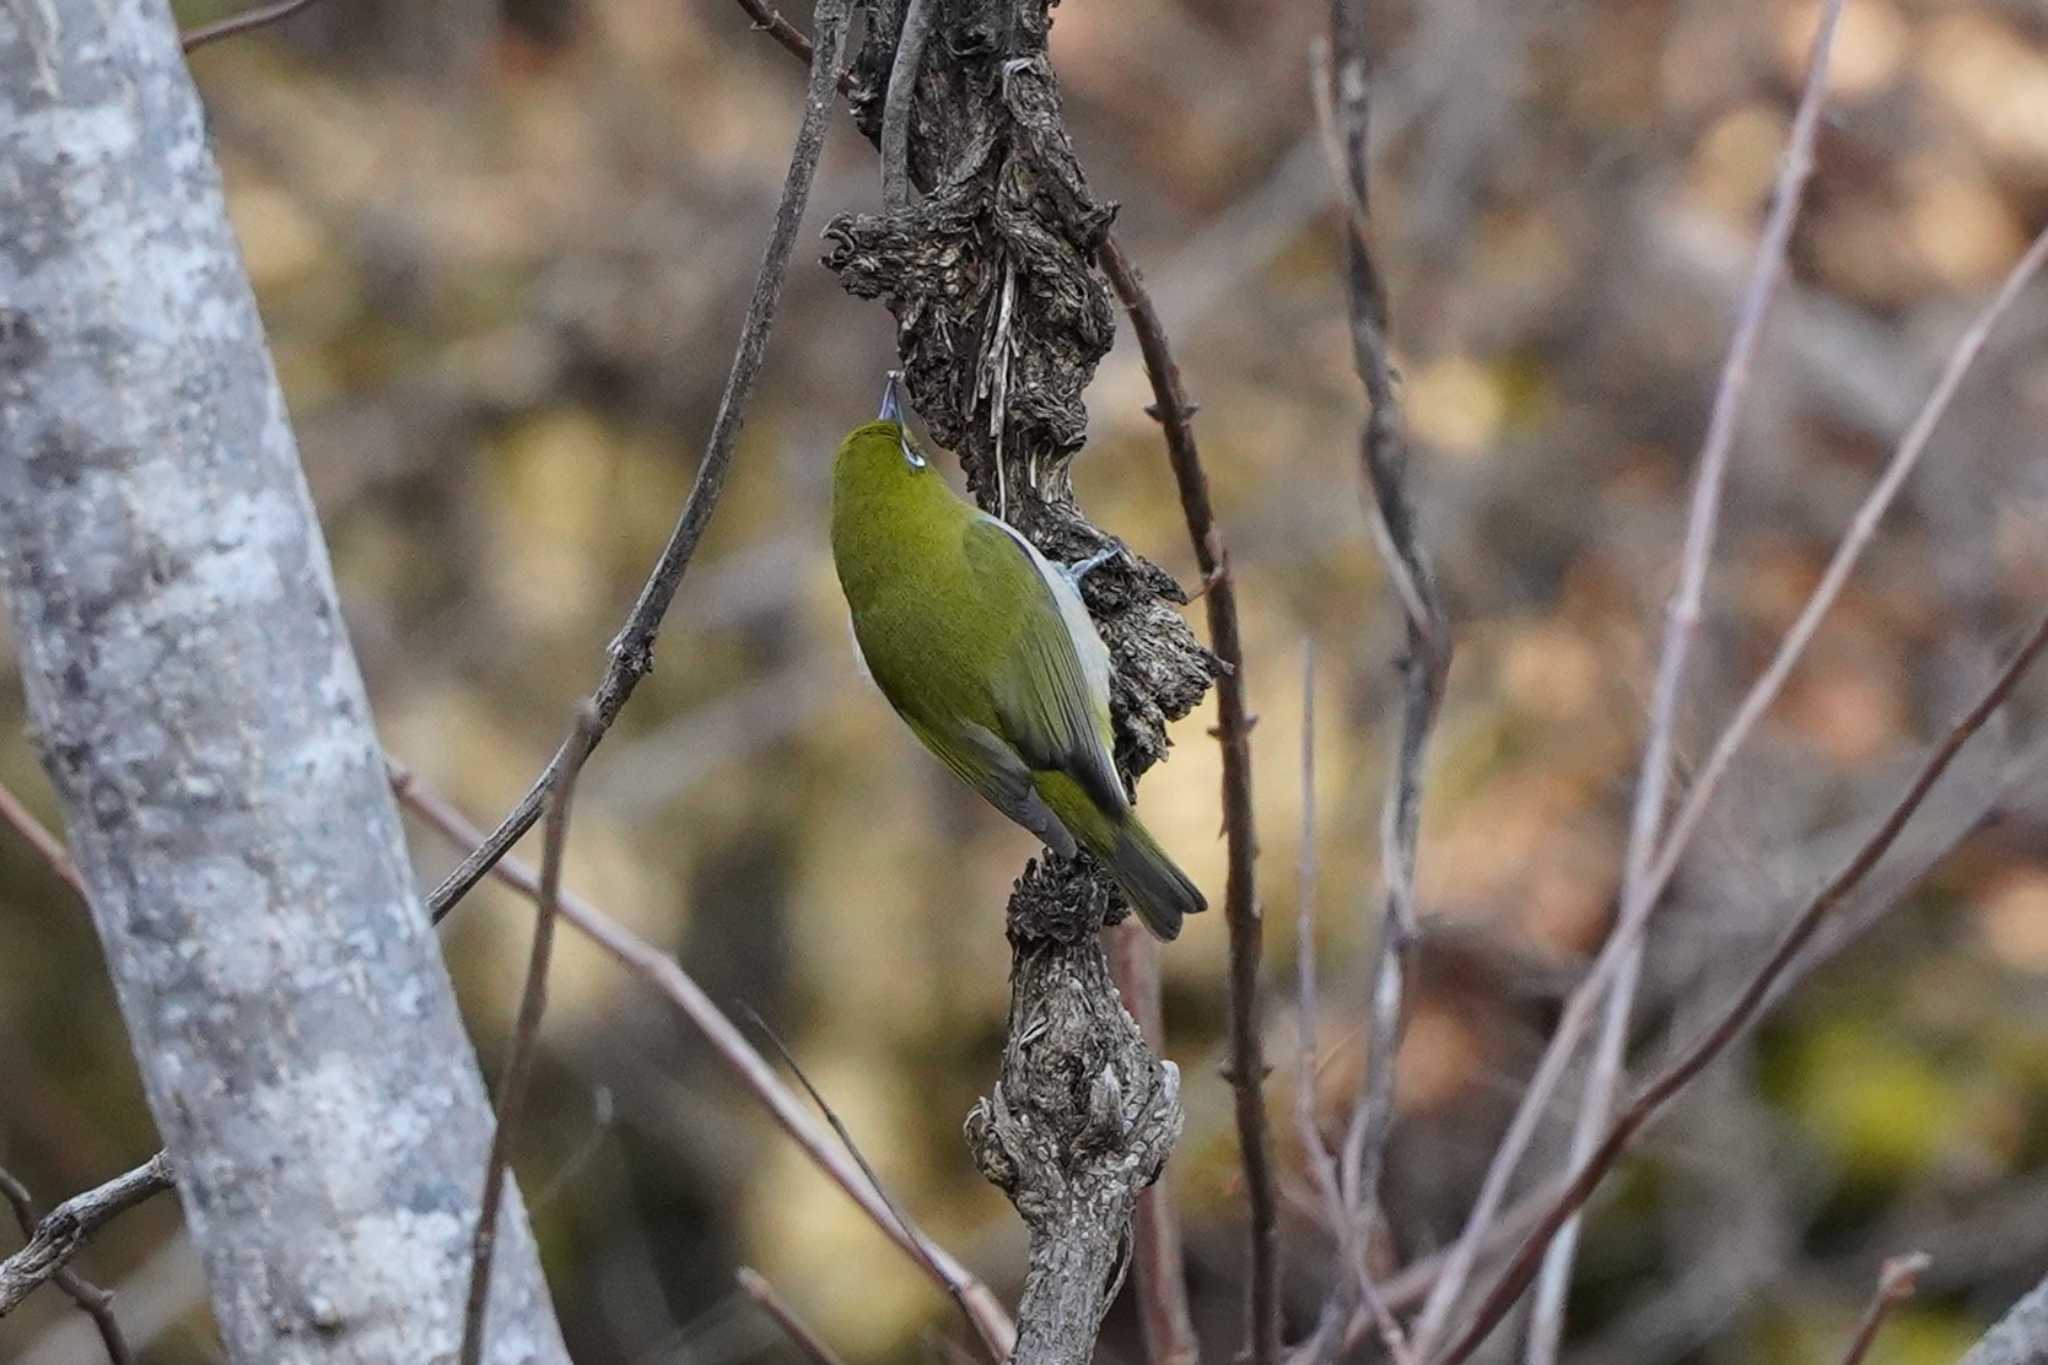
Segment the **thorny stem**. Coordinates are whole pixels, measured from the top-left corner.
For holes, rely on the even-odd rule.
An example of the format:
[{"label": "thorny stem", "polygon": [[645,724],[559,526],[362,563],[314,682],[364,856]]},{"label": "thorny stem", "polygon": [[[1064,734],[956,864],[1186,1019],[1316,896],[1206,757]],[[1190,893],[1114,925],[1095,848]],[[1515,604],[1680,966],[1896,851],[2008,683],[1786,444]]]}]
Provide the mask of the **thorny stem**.
[{"label": "thorny stem", "polygon": [[1249,735],[1255,719],[1248,714],[1245,668],[1234,582],[1192,428],[1193,413],[1155,308],[1135,268],[1112,237],[1098,253],[1104,273],[1130,317],[1156,398],[1149,412],[1162,426],[1189,533],[1206,589],[1203,595],[1213,651],[1224,666],[1216,686],[1227,863],[1224,911],[1229,935],[1229,1071],[1250,1216],[1249,1346],[1254,1365],[1275,1365],[1279,1356],[1279,1270],[1278,1201],[1263,1092],[1267,1072],[1258,1002],[1263,923],[1255,883],[1256,840]]}]

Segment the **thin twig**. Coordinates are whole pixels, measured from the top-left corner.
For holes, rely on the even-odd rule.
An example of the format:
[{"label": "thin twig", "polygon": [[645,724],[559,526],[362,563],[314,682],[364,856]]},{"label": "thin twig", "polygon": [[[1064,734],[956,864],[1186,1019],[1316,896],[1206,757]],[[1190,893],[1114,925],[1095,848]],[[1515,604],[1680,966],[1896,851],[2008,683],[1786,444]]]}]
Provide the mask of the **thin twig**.
[{"label": "thin twig", "polygon": [[34,815],[12,791],[0,784],[0,818],[17,831],[51,869],[78,897],[83,904],[89,900],[81,875],[65,847]]},{"label": "thin twig", "polygon": [[[782,1039],[751,1006],[743,1006],[757,1029],[764,1035],[833,1129],[845,1151],[857,1164],[869,1185],[882,1200],[906,1242],[912,1246],[934,1276],[943,1282],[945,1278],[922,1239],[915,1235],[913,1224],[859,1147],[845,1123],[804,1071]],[[960,1300],[962,1311],[972,1319],[965,1302]]]},{"label": "thin twig", "polygon": [[[113,1294],[68,1267],[59,1265],[52,1270],[50,1278],[92,1320],[113,1365],[128,1365],[132,1358],[120,1326],[111,1309]],[[34,1238],[41,1216],[32,1195],[20,1181],[4,1168],[0,1168],[0,1193],[11,1206],[24,1237]]]},{"label": "thin twig", "polygon": [[1112,237],[1098,253],[1103,271],[1130,316],[1156,400],[1147,410],[1161,425],[1203,584],[1211,650],[1224,666],[1216,682],[1218,721],[1214,734],[1220,744],[1227,869],[1224,911],[1229,935],[1229,1071],[1250,1216],[1249,1352],[1253,1365],[1276,1365],[1279,1354],[1279,1248],[1277,1200],[1263,1092],[1266,1070],[1258,999],[1263,924],[1255,886],[1256,833],[1254,824],[1246,674],[1234,583],[1191,423],[1194,413],[1152,302],[1135,268]]},{"label": "thin twig", "polygon": [[[1132,1216],[1132,1267],[1141,1333],[1148,1365],[1194,1365],[1200,1354],[1188,1300],[1182,1235],[1168,1169],[1139,1195]],[[1158,941],[1134,919],[1128,919],[1110,931],[1109,954],[1112,977],[1127,1010],[1131,1013],[1148,1045],[1158,1052],[1164,1045]]]},{"label": "thin twig", "polygon": [[879,145],[883,207],[890,215],[906,212],[910,205],[911,179],[908,164],[909,130],[923,54],[929,30],[931,0],[908,0],[900,27],[886,95]]},{"label": "thin twig", "polygon": [[[1696,776],[1695,784],[1671,821],[1664,845],[1636,902],[1624,904],[1599,958],[1566,1003],[1552,1037],[1488,1171],[1466,1233],[1486,1224],[1480,1213],[1497,1207],[1603,993],[1614,979],[1662,893],[1738,749],[1772,702],[1872,537],[1879,519],[1925,448],[1932,433],[2001,316],[2048,258],[2048,231],[2044,229],[1960,339],[1939,380],[1851,524],[1839,548],[1766,671],[1751,688]],[[1468,1282],[1472,1258],[1463,1235],[1456,1247],[1458,1285],[1442,1295],[1447,1303]]]},{"label": "thin twig", "polygon": [[[1660,838],[1686,664],[1699,625],[1738,418],[1769,306],[1784,271],[1785,256],[1811,170],[1828,64],[1845,0],[1827,0],[1811,47],[1806,80],[1774,194],[1773,206],[1738,311],[1738,318],[1713,399],[1690,502],[1678,583],[1668,608],[1624,862],[1622,904],[1640,904]],[[1626,1042],[1647,939],[1639,934],[1624,955],[1610,989],[1570,1149],[1569,1162],[1583,1161],[1607,1122],[1621,1083]],[[1575,1217],[1552,1245],[1539,1283],[1526,1349],[1526,1365],[1554,1365],[1561,1339],[1579,1227]]]},{"label": "thin twig", "polygon": [[735,1278],[739,1289],[771,1317],[812,1365],[844,1365],[840,1357],[800,1316],[790,1304],[779,1295],[765,1277],[750,1267],[742,1266],[737,1270]]},{"label": "thin twig", "polygon": [[1313,93],[1326,144],[1335,150],[1339,194],[1346,208],[1346,282],[1355,366],[1367,393],[1369,412],[1360,440],[1370,529],[1405,619],[1405,648],[1396,665],[1404,688],[1397,753],[1389,765],[1380,831],[1386,896],[1379,917],[1371,1002],[1372,1025],[1364,1084],[1346,1134],[1338,1177],[1360,1245],[1377,1211],[1380,1175],[1393,1118],[1396,1064],[1406,1020],[1406,986],[1419,933],[1415,895],[1424,758],[1443,698],[1454,651],[1451,633],[1421,541],[1408,478],[1409,450],[1388,335],[1388,304],[1369,236],[1371,76],[1363,9],[1358,0],[1331,0],[1329,45],[1318,48]]},{"label": "thin twig", "polygon": [[587,701],[577,711],[567,763],[549,794],[535,923],[530,955],[503,1077],[476,1229],[460,1359],[463,1365],[479,1365],[484,1347],[487,1307],[499,1211],[510,1165],[510,1133],[525,1097],[544,1009],[574,789],[578,775],[598,740],[599,726],[595,710]]},{"label": "thin twig", "polygon": [[37,1221],[25,1245],[0,1264],[0,1317],[14,1309],[27,1294],[65,1267],[97,1229],[114,1217],[173,1185],[168,1159],[161,1152],[146,1163],[94,1189],[68,1199]]},{"label": "thin twig", "polygon": [[315,0],[276,0],[272,3],[257,6],[237,14],[188,30],[180,35],[181,50],[187,54],[215,42],[249,32],[284,19],[311,5]]},{"label": "thin twig", "polygon": [[[738,434],[758,379],[790,259],[811,188],[832,109],[834,84],[848,33],[850,0],[818,0],[813,27],[821,39],[813,49],[803,112],[782,193],[703,459],[678,521],[617,637],[610,644],[608,664],[590,700],[598,716],[600,741],[653,663],[653,650],[659,629],[721,496],[733,462]],[[560,780],[574,737],[567,737],[530,789],[500,825],[433,893],[428,903],[438,923],[536,821],[550,788]]]},{"label": "thin twig", "polygon": [[1877,1286],[1856,1334],[1842,1359],[1841,1365],[1861,1365],[1883,1324],[1893,1309],[1910,1299],[1917,1290],[1917,1278],[1932,1263],[1926,1254],[1918,1252],[1887,1259],[1881,1266]]},{"label": "thin twig", "polygon": [[[878,1228],[961,1304],[976,1332],[998,1359],[1006,1358],[1015,1343],[1015,1325],[987,1286],[918,1229],[905,1230],[886,1202],[813,1119],[764,1058],[671,956],[627,930],[570,890],[562,892],[558,907],[559,916],[628,970],[670,1000],[698,1030],[715,1053],[825,1175],[853,1200]],[[393,787],[400,801],[455,845],[475,846],[482,833],[446,800],[402,765],[392,763]],[[539,879],[531,867],[518,858],[508,857],[493,865],[492,875],[530,898],[539,895]]]},{"label": "thin twig", "polygon": [[1750,1024],[1778,980],[1827,917],[1878,863],[1960,750],[1996,711],[2048,644],[2048,616],[2043,617],[1989,688],[1934,749],[1890,812],[1847,862],[1796,917],[1775,948],[1723,1014],[1691,1043],[1677,1060],[1644,1087],[1612,1123],[1592,1155],[1581,1164],[1483,1300],[1474,1320],[1436,1365],[1459,1365],[1482,1343],[1534,1277],[1552,1237],[1581,1208],[1604,1175],[1666,1104]]},{"label": "thin twig", "polygon": [[[1298,1039],[1295,1117],[1298,1141],[1337,1244],[1337,1267],[1354,1277],[1361,1308],[1372,1320],[1394,1365],[1412,1365],[1414,1358],[1405,1334],[1380,1288],[1373,1283],[1361,1243],[1365,1231],[1347,1208],[1336,1163],[1324,1141],[1317,1119],[1316,1080],[1318,1072],[1315,1021],[1318,1008],[1314,917],[1319,878],[1315,784],[1314,649],[1312,640],[1304,648],[1302,686],[1302,736],[1300,760],[1301,842],[1298,865],[1297,934]],[[1322,1365],[1342,1352],[1341,1331],[1353,1307],[1340,1279],[1333,1289],[1308,1340],[1292,1352],[1295,1365]]]}]

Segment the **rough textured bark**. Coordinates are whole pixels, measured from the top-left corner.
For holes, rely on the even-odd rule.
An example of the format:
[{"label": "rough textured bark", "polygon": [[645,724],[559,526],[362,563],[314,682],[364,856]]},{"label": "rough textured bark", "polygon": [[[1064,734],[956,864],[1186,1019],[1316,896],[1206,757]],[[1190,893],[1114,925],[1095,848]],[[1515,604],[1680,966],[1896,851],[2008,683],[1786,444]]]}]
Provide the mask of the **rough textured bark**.
[{"label": "rough textured bark", "polygon": [[[123,1010],[229,1352],[238,1362],[430,1362],[454,1356],[491,1118],[413,877],[327,563],[170,14],[163,0],[9,0],[0,10],[0,179],[7,186],[7,225],[0,237],[0,554],[37,743],[59,795]],[[507,1208],[491,1310],[493,1362],[566,1362],[522,1210]]]},{"label": "rough textured bark", "polygon": [[[1056,559],[1071,562],[1113,542],[1076,508],[1067,465],[1086,439],[1082,390],[1113,340],[1112,298],[1093,266],[1115,212],[1089,190],[1062,121],[1058,86],[1044,49],[1050,20],[1046,0],[937,0],[908,118],[908,178],[925,197],[884,215],[841,216],[827,227],[827,262],[853,294],[884,300],[898,322],[898,346],[912,403],[936,441],[957,452],[976,496]],[[1104,876],[1086,861],[1047,857],[1028,869],[1008,909],[1013,960],[1008,1041],[996,1090],[969,1115],[968,1137],[981,1170],[1011,1197],[1031,1236],[1015,1361],[1075,1365],[1090,1359],[1101,1319],[1124,1279],[1132,1205],[1158,1174],[1182,1126],[1178,1070],[1154,1057],[1114,991],[1099,930],[1124,909]],[[1087,577],[1084,594],[1113,659],[1112,700],[1119,763],[1135,776],[1165,756],[1166,726],[1200,701],[1215,667],[1173,605],[1186,599],[1163,570],[1125,553]],[[879,140],[904,6],[900,0],[869,0],[869,28],[847,84],[857,123]]]}]

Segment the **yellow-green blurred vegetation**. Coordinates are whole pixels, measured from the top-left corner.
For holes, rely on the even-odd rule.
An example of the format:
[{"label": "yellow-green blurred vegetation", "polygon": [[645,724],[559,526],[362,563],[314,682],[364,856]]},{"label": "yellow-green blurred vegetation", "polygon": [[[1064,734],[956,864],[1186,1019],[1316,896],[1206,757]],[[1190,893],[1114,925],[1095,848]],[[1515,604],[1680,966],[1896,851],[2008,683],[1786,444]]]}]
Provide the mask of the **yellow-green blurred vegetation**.
[{"label": "yellow-green blurred vegetation", "polygon": [[[802,71],[728,0],[327,0],[278,29],[194,56],[231,200],[387,746],[485,823],[521,793],[563,731],[678,509],[708,430],[793,135]],[[1557,1005],[1610,914],[1660,618],[1712,385],[1787,131],[1817,7],[1805,0],[1414,0],[1379,12],[1376,203],[1428,535],[1453,607],[1460,652],[1430,770],[1421,882],[1432,931],[1402,1070],[1387,1195],[1397,1258],[1425,1255],[1453,1233]],[[828,458],[894,358],[886,313],[845,295],[801,246],[726,498],[662,634],[656,667],[586,774],[568,868],[579,891],[681,960],[721,1004],[771,1020],[910,1210],[1008,1297],[1022,1269],[1022,1230],[967,1160],[958,1124],[994,1076],[1006,998],[1005,891],[1034,847],[932,763],[857,676],[824,535]],[[1946,1363],[2048,1263],[2048,772],[1993,800],[2005,759],[2042,734],[2039,681],[1944,785],[1898,866],[1933,859],[1933,875],[1715,1067],[1593,1207],[1567,1358],[1622,1363],[1834,1360],[1886,1256],[1924,1245],[1936,1263],[1870,1358],[1892,1365]],[[1293,1055],[1302,648],[1317,643],[1322,1112],[1340,1130],[1362,1067],[1363,957],[1377,912],[1377,819],[1401,631],[1361,518],[1355,381],[1305,54],[1325,7],[1216,0],[1065,0],[1053,32],[1071,127],[1179,349],[1246,616],[1273,1057]],[[1963,324],[2048,216],[2048,13],[2030,0],[1850,0],[1806,214],[1751,388],[1680,738],[1680,782],[1792,617]],[[516,1152],[564,1325],[579,1360],[727,1365],[791,1349],[731,1286],[736,1264],[757,1265],[853,1363],[926,1359],[962,1330],[948,1303],[779,1135],[678,1018],[571,934],[558,953],[535,1098]],[[1654,927],[1636,1057],[1666,1057],[1728,993],[2043,604],[2048,561],[2048,296],[2039,286],[2008,317],[1836,614],[1735,775]],[[26,847],[0,836],[0,1158],[49,1202],[136,1163],[156,1146],[88,920]],[[1210,913],[1164,954],[1168,1051],[1184,1068],[1189,1123],[1168,1175],[1187,1222],[1193,1304],[1212,1359],[1236,1350],[1243,1205],[1221,1056],[1224,924]],[[1129,334],[1099,372],[1075,485],[1094,519],[1194,587],[1193,559]],[[220,1358],[169,1199],[101,1235],[84,1260],[161,1365]],[[531,911],[490,885],[471,896],[443,938],[487,1071],[502,1060]],[[1205,706],[1139,791],[1147,825],[1220,901],[1218,761]],[[1291,1065],[1268,1088],[1285,1166],[1290,1331],[1310,1322],[1330,1271],[1291,1129]],[[48,1289],[0,1325],[0,1359],[80,1360],[77,1313]],[[839,120],[805,227],[880,201],[872,151]],[[53,818],[7,666],[0,778]],[[1139,1358],[1127,1302],[1109,1320],[1103,1360]],[[418,867],[430,885],[458,852],[417,831]],[[1541,1171],[1556,1169],[1570,1107],[1539,1143]],[[218,16],[215,0],[180,0],[187,23]]]}]

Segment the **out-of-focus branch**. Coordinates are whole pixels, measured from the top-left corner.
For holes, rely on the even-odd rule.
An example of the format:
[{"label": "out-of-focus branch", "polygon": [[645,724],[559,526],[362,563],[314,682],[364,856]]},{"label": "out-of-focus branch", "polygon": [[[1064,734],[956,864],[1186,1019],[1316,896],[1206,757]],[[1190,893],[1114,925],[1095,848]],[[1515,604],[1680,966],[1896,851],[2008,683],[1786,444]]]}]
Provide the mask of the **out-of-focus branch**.
[{"label": "out-of-focus branch", "polygon": [[[698,1030],[714,1052],[827,1177],[840,1187],[893,1243],[936,1278],[940,1288],[955,1298],[975,1331],[999,1359],[1007,1357],[1015,1342],[1015,1327],[990,1289],[921,1231],[900,1221],[885,1199],[815,1121],[766,1060],[672,957],[636,936],[570,890],[562,892],[558,905],[560,917],[673,1003]],[[400,802],[453,844],[473,848],[482,838],[481,832],[448,801],[401,764],[392,763],[392,782]],[[493,865],[492,875],[530,899],[540,895],[539,875],[519,858],[506,857]]]},{"label": "out-of-focus branch", "polygon": [[[1339,1174],[1349,1218],[1358,1227],[1359,1245],[1377,1211],[1380,1174],[1393,1117],[1396,1064],[1406,1018],[1406,988],[1419,931],[1415,892],[1424,757],[1443,698],[1454,649],[1451,632],[1420,537],[1408,478],[1409,450],[1388,335],[1388,304],[1369,236],[1371,75],[1362,0],[1331,0],[1329,44],[1316,47],[1312,91],[1344,208],[1346,281],[1355,366],[1367,393],[1369,412],[1360,441],[1371,533],[1405,618],[1405,650],[1396,665],[1402,680],[1401,724],[1381,812],[1381,859],[1387,894],[1379,919],[1371,992],[1372,1025],[1364,1085],[1345,1138]],[[1426,1356],[1425,1337],[1415,1347]]]},{"label": "out-of-focus branch", "polygon": [[49,867],[83,902],[87,899],[86,889],[75,864],[61,842],[44,826],[10,789],[0,784],[0,818],[17,831]]},{"label": "out-of-focus branch", "polygon": [[[1625,903],[1596,963],[1567,1002],[1554,1033],[1488,1171],[1466,1231],[1485,1224],[1480,1214],[1497,1206],[1603,993],[1619,973],[1624,955],[1632,949],[1740,747],[1773,702],[1873,536],[1878,523],[1926,447],[1935,428],[1998,321],[2048,258],[2048,229],[2037,237],[1959,340],[1939,380],[1853,520],[1828,567],[1764,673],[1754,683],[1696,774],[1695,784],[1680,804],[1638,898]],[[1446,1306],[1469,1278],[1470,1258],[1461,1235],[1456,1287],[1442,1293]]]},{"label": "out-of-focus branch", "polygon": [[1438,1365],[1456,1365],[1470,1356],[1533,1280],[1552,1237],[1582,1206],[1605,1174],[1667,1103],[1751,1023],[1777,982],[1821,924],[1879,862],[1966,742],[1988,721],[2048,645],[2048,616],[2043,616],[1988,689],[1933,750],[1901,797],[1864,843],[1797,916],[1772,953],[1719,1018],[1698,1037],[1677,1060],[1644,1087],[1612,1123],[1590,1157],[1583,1162],[1483,1300],[1469,1326],[1439,1360]]},{"label": "out-of-focus branch", "polygon": [[771,1317],[804,1357],[814,1365],[844,1365],[839,1356],[801,1317],[791,1305],[780,1296],[765,1277],[750,1267],[742,1266],[736,1273],[737,1287]]},{"label": "out-of-focus branch", "polygon": [[[1200,1353],[1188,1301],[1182,1234],[1169,1176],[1165,1175],[1139,1195],[1132,1219],[1132,1267],[1140,1325],[1148,1365],[1195,1365]],[[1164,1046],[1158,941],[1134,919],[1129,919],[1109,931],[1111,972],[1120,996],[1148,1044],[1156,1051]]]},{"label": "out-of-focus branch", "polygon": [[[794,244],[811,188],[833,104],[837,76],[850,22],[850,0],[818,0],[813,27],[820,40],[813,50],[803,111],[785,182],[704,456],[678,521],[619,634],[611,642],[607,667],[590,700],[598,719],[599,740],[654,664],[653,651],[659,629],[721,496],[733,461],[738,435],[759,376]],[[428,898],[437,923],[534,824],[552,787],[560,780],[576,739],[566,737],[535,783],[489,837]]]},{"label": "out-of-focus branch", "polygon": [[1156,398],[1148,412],[1160,422],[1203,584],[1211,650],[1224,665],[1216,686],[1227,863],[1224,909],[1229,936],[1229,1070],[1250,1215],[1249,1338],[1254,1365],[1272,1365],[1279,1355],[1279,1246],[1276,1190],[1264,1100],[1265,1059],[1258,999],[1263,927],[1255,880],[1257,841],[1254,822],[1247,685],[1235,590],[1226,547],[1216,522],[1192,424],[1195,408],[1186,395],[1166,337],[1139,274],[1112,237],[1103,244],[1098,260],[1132,322]]},{"label": "out-of-focus branch", "polygon": [[181,49],[187,54],[212,43],[243,34],[282,20],[310,6],[315,0],[274,0],[274,3],[265,4],[180,33]]},{"label": "out-of-focus branch", "polygon": [[[1827,0],[1812,45],[1805,84],[1774,193],[1773,206],[1737,314],[1737,322],[1713,399],[1691,497],[1677,585],[1668,608],[1624,862],[1621,902],[1625,907],[1640,903],[1661,834],[1686,663],[1699,624],[1737,422],[1769,305],[1785,267],[1785,255],[1811,170],[1827,70],[1844,0]],[[1639,933],[1622,956],[1609,993],[1571,1144],[1569,1161],[1584,1161],[1605,1126],[1621,1083],[1625,1049],[1648,936]],[[1525,1349],[1526,1365],[1554,1365],[1561,1340],[1579,1228],[1576,1217],[1563,1228],[1546,1256]]]},{"label": "out-of-focus branch", "polygon": [[[118,1322],[111,1310],[112,1293],[88,1280],[67,1266],[59,1264],[51,1270],[49,1277],[92,1320],[113,1365],[129,1365],[132,1357]],[[0,1168],[0,1196],[7,1200],[25,1237],[34,1238],[41,1216],[27,1187],[4,1168]]]},{"label": "out-of-focus branch", "polygon": [[28,1293],[63,1270],[92,1234],[113,1217],[171,1187],[172,1181],[168,1159],[160,1153],[145,1164],[62,1203],[35,1222],[26,1244],[0,1264],[0,1317],[14,1309]]},{"label": "out-of-focus branch", "polygon": [[1842,1359],[1841,1365],[1861,1365],[1887,1317],[1899,1305],[1911,1298],[1916,1291],[1918,1276],[1931,1262],[1923,1252],[1886,1259],[1881,1267],[1878,1284],[1857,1331]]},{"label": "out-of-focus branch", "polygon": [[488,1157],[480,1212],[473,1239],[472,1264],[459,1359],[463,1365],[478,1365],[484,1348],[491,1265],[495,1249],[498,1214],[510,1165],[510,1133],[524,1100],[546,1000],[547,975],[550,969],[570,814],[576,780],[599,736],[598,720],[588,702],[577,713],[567,763],[549,796],[531,950],[498,1101],[496,1119]]}]

